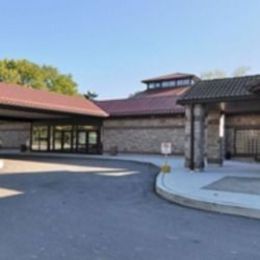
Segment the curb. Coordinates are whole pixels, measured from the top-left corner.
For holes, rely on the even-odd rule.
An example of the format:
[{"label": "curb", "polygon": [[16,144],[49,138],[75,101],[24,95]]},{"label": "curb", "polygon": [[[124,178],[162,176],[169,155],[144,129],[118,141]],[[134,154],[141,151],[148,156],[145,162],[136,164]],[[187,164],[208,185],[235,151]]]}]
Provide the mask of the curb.
[{"label": "curb", "polygon": [[161,197],[171,202],[184,206],[201,210],[224,214],[239,216],[257,219],[260,219],[260,210],[227,203],[220,203],[207,201],[197,198],[193,198],[185,194],[181,194],[178,192],[174,192],[174,190],[170,190],[165,186],[164,181],[164,174],[159,173],[156,178],[156,182],[155,189],[157,194]]}]

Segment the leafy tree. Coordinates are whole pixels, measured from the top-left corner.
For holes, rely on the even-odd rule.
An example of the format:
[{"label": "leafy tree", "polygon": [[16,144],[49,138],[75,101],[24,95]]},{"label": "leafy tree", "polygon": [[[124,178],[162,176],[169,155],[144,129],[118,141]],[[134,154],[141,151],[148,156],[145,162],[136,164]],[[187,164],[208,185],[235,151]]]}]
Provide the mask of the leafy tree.
[{"label": "leafy tree", "polygon": [[46,89],[51,91],[69,95],[74,95],[78,93],[77,88],[77,84],[73,79],[71,75],[63,74],[59,72],[55,67],[43,65],[43,66],[31,62],[27,60],[13,60],[5,59],[0,61],[0,82],[12,83],[34,88],[37,89]]},{"label": "leafy tree", "polygon": [[92,100],[96,99],[98,96],[99,95],[95,92],[91,91],[87,91],[86,95],[85,93],[84,95],[87,99]]},{"label": "leafy tree", "polygon": [[211,71],[209,71],[201,73],[201,79],[211,79],[222,78],[226,77],[226,73],[224,71],[220,70],[216,70],[218,69]]},{"label": "leafy tree", "polygon": [[[225,71],[219,70],[216,69],[216,70],[209,71],[201,73],[201,79],[214,79],[223,78],[227,77],[227,73]],[[245,66],[241,66],[234,70],[234,71],[231,76],[237,77],[241,76],[245,76],[250,69],[250,67]]]},{"label": "leafy tree", "polygon": [[238,67],[238,68],[234,70],[233,75],[235,77],[243,76],[247,75],[248,71],[250,71],[250,67],[246,66],[242,66]]}]

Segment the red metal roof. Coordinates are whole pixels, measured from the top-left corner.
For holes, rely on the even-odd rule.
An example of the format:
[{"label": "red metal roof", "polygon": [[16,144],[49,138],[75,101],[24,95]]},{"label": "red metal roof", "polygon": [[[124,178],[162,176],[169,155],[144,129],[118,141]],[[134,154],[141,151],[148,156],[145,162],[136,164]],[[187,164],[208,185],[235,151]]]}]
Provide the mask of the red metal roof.
[{"label": "red metal roof", "polygon": [[184,108],[176,103],[179,97],[180,96],[158,96],[154,97],[144,97],[116,100],[98,101],[95,103],[99,106],[113,117],[132,116],[160,115],[177,114],[184,113]]},{"label": "red metal roof", "polygon": [[185,93],[190,87],[174,87],[172,88],[164,88],[166,89],[160,88],[148,89],[144,91],[138,93],[133,96],[133,98],[140,97],[150,97],[167,96],[179,96]]},{"label": "red metal roof", "polygon": [[27,108],[51,111],[84,115],[100,117],[104,117],[108,116],[107,113],[100,108],[95,104],[84,97],[80,96],[68,96],[47,91],[48,90],[38,90],[26,87],[16,85],[12,84],[0,83],[0,105],[4,105]]}]

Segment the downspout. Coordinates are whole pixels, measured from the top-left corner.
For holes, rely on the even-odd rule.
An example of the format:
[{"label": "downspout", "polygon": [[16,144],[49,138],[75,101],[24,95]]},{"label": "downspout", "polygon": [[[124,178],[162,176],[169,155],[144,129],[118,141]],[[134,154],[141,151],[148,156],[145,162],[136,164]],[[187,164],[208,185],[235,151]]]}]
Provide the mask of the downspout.
[{"label": "downspout", "polygon": [[191,130],[190,135],[190,169],[193,170],[194,170],[194,106],[192,103],[191,108],[191,123],[190,132]]}]

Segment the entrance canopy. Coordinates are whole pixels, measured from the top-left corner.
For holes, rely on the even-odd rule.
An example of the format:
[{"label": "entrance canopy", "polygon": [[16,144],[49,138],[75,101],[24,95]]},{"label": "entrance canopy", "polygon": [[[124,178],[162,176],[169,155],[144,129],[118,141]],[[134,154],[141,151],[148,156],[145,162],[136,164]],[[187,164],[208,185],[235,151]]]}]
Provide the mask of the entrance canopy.
[{"label": "entrance canopy", "polygon": [[252,100],[260,100],[260,95],[256,90],[260,88],[260,75],[252,75],[254,76],[249,76],[229,78],[210,80],[205,80],[199,81],[191,88],[186,93],[178,102],[183,105],[187,104],[204,103],[224,102]]},{"label": "entrance canopy", "polygon": [[[248,151],[248,146],[253,147],[254,153],[259,154],[260,141],[258,137],[259,129],[258,125],[260,110],[260,75],[249,76],[199,81],[191,88],[186,92],[182,98],[178,100],[179,104],[185,105],[186,121],[185,132],[186,136],[185,141],[185,152],[186,166],[191,168],[200,170],[204,168],[205,154],[208,162],[222,164],[225,153],[225,141],[227,141],[225,130],[229,131],[231,145],[229,145],[233,150]],[[228,125],[228,130],[226,125],[227,118],[232,126]],[[250,141],[253,134],[255,137],[253,143]],[[241,131],[236,131],[238,126]],[[248,115],[252,115],[250,119]],[[235,125],[235,132],[233,129]]]}]

